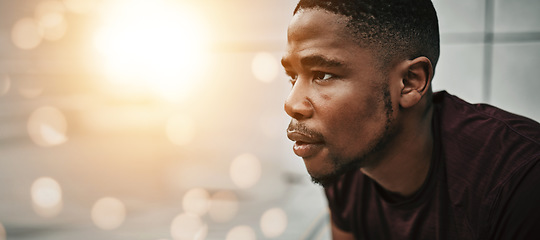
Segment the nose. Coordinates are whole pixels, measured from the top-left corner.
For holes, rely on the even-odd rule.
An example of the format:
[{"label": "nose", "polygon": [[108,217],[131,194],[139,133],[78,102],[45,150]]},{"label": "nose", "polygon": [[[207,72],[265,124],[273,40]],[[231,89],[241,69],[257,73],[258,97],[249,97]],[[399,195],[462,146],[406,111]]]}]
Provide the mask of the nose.
[{"label": "nose", "polygon": [[297,120],[308,119],[306,118],[311,118],[314,112],[313,106],[311,101],[309,97],[309,84],[306,83],[298,80],[293,86],[289,95],[285,102],[284,107],[287,114],[291,117]]}]

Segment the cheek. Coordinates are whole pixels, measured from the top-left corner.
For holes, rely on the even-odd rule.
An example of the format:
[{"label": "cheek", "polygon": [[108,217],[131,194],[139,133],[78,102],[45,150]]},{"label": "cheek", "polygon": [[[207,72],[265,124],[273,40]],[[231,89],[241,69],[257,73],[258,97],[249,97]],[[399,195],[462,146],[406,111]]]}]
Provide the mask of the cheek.
[{"label": "cheek", "polygon": [[385,118],[384,103],[373,97],[369,97],[365,99],[351,98],[347,101],[336,103],[336,111],[332,114],[332,118],[326,123],[328,127],[329,132],[337,142],[348,144],[370,139],[372,136],[377,134],[384,125],[386,121]]}]

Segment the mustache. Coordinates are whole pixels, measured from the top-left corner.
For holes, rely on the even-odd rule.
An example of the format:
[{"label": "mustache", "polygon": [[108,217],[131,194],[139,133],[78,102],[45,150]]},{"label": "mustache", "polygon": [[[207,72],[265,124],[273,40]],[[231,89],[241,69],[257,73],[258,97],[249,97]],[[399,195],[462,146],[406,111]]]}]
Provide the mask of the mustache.
[{"label": "mustache", "polygon": [[307,136],[311,138],[323,140],[324,142],[324,137],[321,133],[316,131],[309,128],[304,124],[296,122],[291,121],[287,129],[287,132],[296,132]]}]

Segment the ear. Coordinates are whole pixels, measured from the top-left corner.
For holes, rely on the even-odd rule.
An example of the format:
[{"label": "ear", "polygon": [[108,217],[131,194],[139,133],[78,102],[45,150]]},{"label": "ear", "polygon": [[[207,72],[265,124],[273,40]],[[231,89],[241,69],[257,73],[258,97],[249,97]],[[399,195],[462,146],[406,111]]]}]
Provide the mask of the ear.
[{"label": "ear", "polygon": [[404,108],[408,108],[412,107],[417,104],[424,95],[428,92],[432,77],[433,77],[433,68],[430,60],[426,57],[421,56],[408,61],[406,69],[403,76],[400,102],[400,106]]}]

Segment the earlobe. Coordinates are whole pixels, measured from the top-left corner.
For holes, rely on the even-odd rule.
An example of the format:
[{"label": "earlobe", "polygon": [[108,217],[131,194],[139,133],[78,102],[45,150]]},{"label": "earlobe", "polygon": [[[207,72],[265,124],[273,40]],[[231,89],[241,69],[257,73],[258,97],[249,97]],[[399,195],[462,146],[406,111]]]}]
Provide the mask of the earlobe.
[{"label": "earlobe", "polygon": [[427,92],[429,88],[433,74],[433,70],[431,62],[428,58],[422,56],[408,61],[407,67],[403,74],[401,95],[400,102],[400,106],[404,108],[409,108],[415,106],[422,98]]}]

